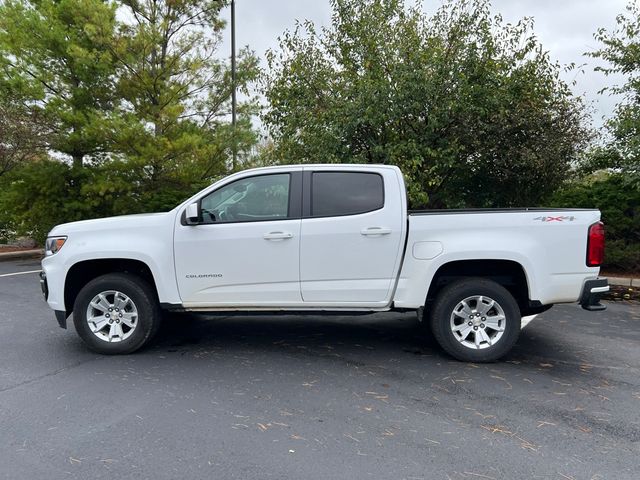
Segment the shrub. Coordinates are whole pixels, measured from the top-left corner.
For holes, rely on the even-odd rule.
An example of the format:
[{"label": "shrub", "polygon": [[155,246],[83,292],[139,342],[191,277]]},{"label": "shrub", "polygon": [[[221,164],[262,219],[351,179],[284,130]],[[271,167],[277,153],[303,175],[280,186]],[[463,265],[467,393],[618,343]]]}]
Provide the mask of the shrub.
[{"label": "shrub", "polygon": [[190,183],[187,179],[175,178],[152,182],[140,172],[123,162],[111,162],[79,168],[58,161],[47,159],[24,165],[0,177],[0,237],[27,235],[42,243],[53,226],[71,221],[127,214],[170,210],[207,183]]},{"label": "shrub", "polygon": [[624,272],[640,272],[640,191],[627,181],[622,174],[602,174],[588,177],[578,182],[570,183],[554,195],[551,200],[552,206],[563,207],[596,208],[600,209],[602,213],[602,219],[605,223],[607,239],[604,268]]}]

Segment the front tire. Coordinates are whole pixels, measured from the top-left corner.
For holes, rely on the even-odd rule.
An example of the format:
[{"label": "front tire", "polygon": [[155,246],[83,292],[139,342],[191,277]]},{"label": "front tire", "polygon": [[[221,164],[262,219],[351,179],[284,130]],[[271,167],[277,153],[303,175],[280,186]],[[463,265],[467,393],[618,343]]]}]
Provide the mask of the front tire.
[{"label": "front tire", "polygon": [[78,294],[74,303],[73,321],[78,334],[91,350],[103,354],[127,354],[137,351],[149,342],[157,332],[161,321],[160,309],[154,292],[147,282],[134,275],[122,273],[112,273],[95,278],[85,285]]},{"label": "front tire", "polygon": [[431,309],[430,322],[432,331],[437,341],[444,350],[458,360],[469,362],[492,362],[506,355],[516,343],[520,332],[521,316],[517,302],[508,290],[493,281],[480,278],[468,278],[453,282],[440,291]]}]

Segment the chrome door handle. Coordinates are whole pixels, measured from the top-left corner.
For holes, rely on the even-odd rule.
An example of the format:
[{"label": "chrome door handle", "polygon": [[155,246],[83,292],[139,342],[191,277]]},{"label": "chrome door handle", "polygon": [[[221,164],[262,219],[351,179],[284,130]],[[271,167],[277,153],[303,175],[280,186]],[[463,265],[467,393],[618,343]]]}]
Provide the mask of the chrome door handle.
[{"label": "chrome door handle", "polygon": [[276,240],[289,239],[293,237],[292,233],[277,231],[275,232],[270,232],[263,235],[264,240]]},{"label": "chrome door handle", "polygon": [[391,234],[392,230],[388,228],[378,227],[369,227],[364,229],[360,231],[360,233],[365,236],[386,235]]}]

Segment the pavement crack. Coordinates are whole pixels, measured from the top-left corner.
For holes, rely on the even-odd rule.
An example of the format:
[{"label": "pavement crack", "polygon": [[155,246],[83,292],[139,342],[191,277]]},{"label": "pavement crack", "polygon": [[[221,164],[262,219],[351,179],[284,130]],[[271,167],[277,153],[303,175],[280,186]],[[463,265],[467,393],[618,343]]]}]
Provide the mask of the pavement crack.
[{"label": "pavement crack", "polygon": [[1,388],[0,389],[0,393],[2,393],[16,389],[20,387],[32,384],[49,377],[55,376],[61,373],[72,369],[87,363],[89,363],[100,359],[98,358],[93,358],[91,359],[82,361],[71,364],[40,376],[25,380],[16,384]]}]

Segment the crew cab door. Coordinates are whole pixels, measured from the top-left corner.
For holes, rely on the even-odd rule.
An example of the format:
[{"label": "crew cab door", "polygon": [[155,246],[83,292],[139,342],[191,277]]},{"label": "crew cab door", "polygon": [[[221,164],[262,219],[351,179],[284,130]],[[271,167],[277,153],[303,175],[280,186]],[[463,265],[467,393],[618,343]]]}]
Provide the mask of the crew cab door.
[{"label": "crew cab door", "polygon": [[400,266],[405,230],[406,207],[402,177],[397,169],[386,167],[367,167],[363,169],[344,167],[317,167],[305,168],[303,187],[304,195],[300,258],[301,292],[305,304],[313,304],[355,306],[381,306],[389,303]]},{"label": "crew cab door", "polygon": [[175,226],[174,251],[178,289],[184,305],[188,307],[200,307],[296,305],[302,303],[299,284],[299,247],[301,220],[301,168],[288,171],[246,176],[226,184],[205,195],[199,201],[202,218],[197,225],[187,225],[184,219]]}]

